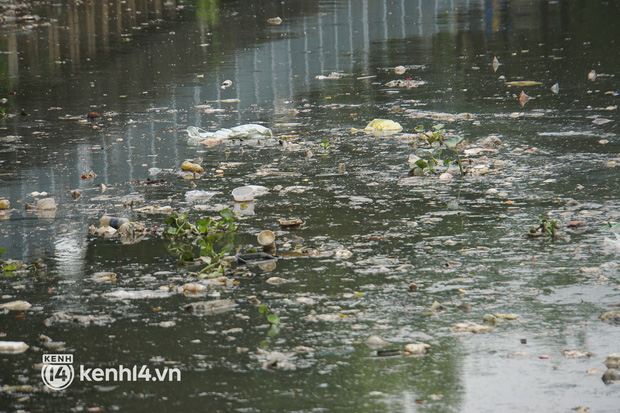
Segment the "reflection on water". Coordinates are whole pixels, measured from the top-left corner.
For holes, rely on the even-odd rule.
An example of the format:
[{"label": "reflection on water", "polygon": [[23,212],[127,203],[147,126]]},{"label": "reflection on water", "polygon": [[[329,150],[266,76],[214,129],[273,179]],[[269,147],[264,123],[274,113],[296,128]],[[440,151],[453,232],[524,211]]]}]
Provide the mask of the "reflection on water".
[{"label": "reflection on water", "polygon": [[[48,263],[48,273],[2,278],[3,301],[25,299],[36,307],[24,317],[1,313],[3,339],[28,341],[32,348],[23,356],[3,356],[0,384],[41,384],[33,365],[47,349],[35,349],[41,333],[63,342],[76,359],[92,367],[140,364],[181,367],[183,383],[122,383],[111,387],[78,382],[57,398],[38,391],[26,397],[7,395],[13,408],[67,410],[73,408],[196,410],[207,404],[215,410],[272,411],[499,411],[517,409],[567,410],[583,404],[599,411],[613,411],[617,387],[604,387],[598,374],[584,378],[584,371],[597,367],[618,341],[618,328],[596,318],[618,300],[616,256],[602,253],[603,223],[619,220],[617,158],[618,53],[610,53],[610,39],[617,39],[619,10],[615,5],[538,1],[332,1],[326,2],[176,1],[111,1],[36,5],[31,11],[41,20],[0,27],[0,122],[0,198],[10,199],[13,210],[1,216],[0,243],[8,257]],[[239,249],[256,243],[256,233],[271,228],[293,256],[280,258],[276,268],[232,275],[237,283],[196,298],[177,293],[166,299],[112,299],[119,290],[172,292],[187,281],[187,269],[178,266],[157,234],[133,245],[87,235],[101,215],[125,216],[160,229],[164,215],[140,215],[128,206],[168,205],[200,215],[185,199],[191,184],[176,174],[183,160],[203,157],[206,175],[192,181],[198,190],[217,191],[205,209],[232,205],[231,189],[246,184],[264,185],[272,190],[254,203],[234,240]],[[473,159],[488,169],[484,173],[444,182],[408,177],[407,156],[413,151],[406,136],[380,137],[350,132],[379,117],[394,119],[409,133],[418,125],[445,123],[450,132],[473,141],[489,135],[500,137],[503,147]],[[200,147],[187,145],[185,128],[192,125],[211,131],[246,123],[262,123],[288,143],[259,147],[243,144]],[[588,231],[554,243],[524,242],[523,233],[542,213],[551,211],[563,222],[586,220]],[[433,350],[427,357],[378,357],[362,343],[376,333],[398,348],[409,342],[428,342]],[[460,336],[449,330],[456,322],[480,321],[486,313],[517,313],[519,321],[500,323],[492,335]],[[42,325],[55,311],[111,316],[115,321],[104,326]],[[221,298],[237,300],[238,308],[215,316],[199,316],[178,310],[189,302]],[[24,204],[35,202],[34,191],[51,193],[59,206],[54,218],[24,212]],[[284,322],[280,333],[270,340],[264,315],[247,299],[254,295]],[[597,356],[574,363],[561,358],[560,350],[575,347],[592,351]],[[504,83],[522,80],[542,83],[525,89],[533,99],[522,107],[516,99],[522,89]],[[276,220],[295,216],[305,221],[299,232],[280,231]],[[294,258],[296,244],[325,252],[314,257]],[[118,274],[114,283],[95,283],[91,276],[101,270]],[[408,78],[425,82],[410,88],[385,86],[389,81]],[[274,287],[264,281],[275,275],[291,282]],[[352,251],[351,259],[335,258],[338,248]],[[428,311],[436,300],[447,307],[442,313]],[[147,177],[166,181],[158,186],[145,183]],[[261,368],[277,358],[281,368]],[[408,292],[411,281],[419,285],[419,293]],[[405,65],[406,74],[395,74],[396,65]],[[596,277],[579,269],[599,268]],[[69,196],[72,189],[82,193],[78,201]],[[552,363],[537,357],[552,352]],[[493,56],[501,63],[495,72],[492,67]],[[549,88],[559,82],[559,95]],[[96,179],[82,179],[94,170]],[[278,15],[280,25],[267,22]]]}]

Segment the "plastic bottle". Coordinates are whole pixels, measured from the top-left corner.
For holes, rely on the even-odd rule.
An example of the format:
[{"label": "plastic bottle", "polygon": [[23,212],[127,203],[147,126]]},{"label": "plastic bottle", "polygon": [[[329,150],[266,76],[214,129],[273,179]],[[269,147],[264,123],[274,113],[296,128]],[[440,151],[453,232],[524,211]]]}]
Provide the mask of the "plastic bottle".
[{"label": "plastic bottle", "polygon": [[100,220],[100,224],[102,227],[105,226],[109,226],[113,228],[118,229],[124,224],[130,222],[130,220],[126,218],[122,218],[106,216],[103,216]]}]

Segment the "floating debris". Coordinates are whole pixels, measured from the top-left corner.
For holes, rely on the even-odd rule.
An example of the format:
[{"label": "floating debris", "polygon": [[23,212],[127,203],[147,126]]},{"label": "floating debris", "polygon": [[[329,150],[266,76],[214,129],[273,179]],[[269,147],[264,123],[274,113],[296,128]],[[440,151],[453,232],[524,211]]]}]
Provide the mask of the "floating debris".
[{"label": "floating debris", "polygon": [[112,272],[97,272],[92,275],[91,280],[98,283],[104,283],[115,282],[117,278],[117,274]]},{"label": "floating debris", "polygon": [[407,355],[414,356],[421,356],[429,353],[431,348],[432,347],[428,344],[424,343],[416,343],[412,344],[409,344],[405,345],[404,349],[404,353]]},{"label": "floating debris", "polygon": [[413,80],[410,78],[406,78],[408,79],[398,79],[390,81],[385,84],[386,87],[392,88],[396,87],[401,88],[405,88],[409,89],[412,88],[416,88],[420,86],[424,85],[428,82],[423,81]]},{"label": "floating debris", "polygon": [[604,362],[605,366],[609,369],[619,369],[620,367],[620,353],[613,353],[615,354],[610,354]]},{"label": "floating debris", "polygon": [[0,310],[5,309],[3,310],[16,311],[23,311],[27,310],[31,308],[31,304],[29,302],[21,300],[18,300],[0,304]]},{"label": "floating debris", "polygon": [[300,227],[303,223],[304,222],[300,219],[296,219],[298,218],[290,219],[282,218],[278,220],[278,221],[281,226],[285,228],[296,228]]},{"label": "floating debris", "polygon": [[390,132],[395,133],[399,132],[403,130],[402,126],[397,122],[391,120],[383,119],[375,119],[369,123],[364,129],[365,132]]},{"label": "floating debris", "polygon": [[29,347],[25,342],[9,341],[0,341],[0,354],[19,354],[25,352]]},{"label": "floating debris", "polygon": [[234,309],[237,305],[234,300],[226,299],[221,300],[205,301],[200,302],[196,302],[182,306],[181,308],[186,311],[198,314],[206,315],[210,315],[222,313]]},{"label": "floating debris", "polygon": [[273,17],[275,18],[270,18],[266,21],[270,24],[273,25],[281,25],[282,21],[283,21],[282,18],[278,17]]},{"label": "floating debris", "polygon": [[116,321],[115,319],[107,315],[76,315],[64,312],[55,312],[52,316],[44,320],[43,324],[48,327],[57,323],[66,324],[72,324],[81,326],[96,325],[103,325],[112,323]]},{"label": "floating debris", "polygon": [[204,168],[198,164],[187,161],[186,161],[182,163],[181,168],[182,171],[194,172],[195,173],[200,173],[204,172]]},{"label": "floating debris", "polygon": [[486,325],[482,325],[472,322],[467,322],[461,323],[455,325],[452,329],[455,332],[470,332],[476,334],[483,333],[487,333],[493,331],[494,327]]},{"label": "floating debris", "polygon": [[317,75],[315,78],[319,80],[326,80],[341,79],[344,75],[340,73],[336,72],[331,72],[330,74],[326,76],[324,75]]},{"label": "floating debris", "polygon": [[384,347],[391,344],[387,341],[381,338],[380,336],[376,335],[371,335],[365,342],[365,343],[368,347],[372,349],[376,349]]},{"label": "floating debris", "polygon": [[564,350],[560,352],[564,357],[569,358],[589,358],[593,356],[593,353],[581,350]]},{"label": "floating debris", "polygon": [[605,313],[600,316],[601,321],[606,322],[610,322],[608,323],[620,325],[620,311],[611,311]]},{"label": "floating debris", "polygon": [[541,82],[533,81],[510,81],[504,83],[509,86],[524,87],[542,85],[542,83]]},{"label": "floating debris", "polygon": [[559,85],[560,84],[556,83],[555,84],[551,86],[550,90],[555,94],[558,94],[560,89]]},{"label": "floating debris", "polygon": [[494,72],[496,72],[498,69],[500,65],[499,61],[497,57],[494,57],[492,63],[492,67]]},{"label": "floating debris", "polygon": [[595,81],[597,77],[597,74],[595,70],[591,70],[588,74],[588,80],[593,81]]},{"label": "floating debris", "polygon": [[523,107],[528,101],[532,99],[531,97],[524,93],[526,92],[522,91],[521,90],[520,96],[519,94],[518,100],[521,106]]}]

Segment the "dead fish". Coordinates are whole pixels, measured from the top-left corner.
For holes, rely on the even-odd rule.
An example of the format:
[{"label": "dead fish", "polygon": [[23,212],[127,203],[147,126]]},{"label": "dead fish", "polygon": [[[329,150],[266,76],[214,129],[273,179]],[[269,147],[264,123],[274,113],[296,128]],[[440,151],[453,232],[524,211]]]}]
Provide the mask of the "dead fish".
[{"label": "dead fish", "polygon": [[523,107],[528,101],[532,99],[531,97],[524,93],[526,92],[522,91],[521,90],[520,96],[519,94],[518,100],[521,106]]}]

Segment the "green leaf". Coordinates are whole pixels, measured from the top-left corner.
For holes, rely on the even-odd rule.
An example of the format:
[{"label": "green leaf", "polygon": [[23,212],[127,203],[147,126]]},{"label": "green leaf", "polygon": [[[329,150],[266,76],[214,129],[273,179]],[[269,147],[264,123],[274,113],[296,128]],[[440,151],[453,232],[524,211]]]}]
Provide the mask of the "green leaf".
[{"label": "green leaf", "polygon": [[0,248],[0,256],[7,250],[4,248]]},{"label": "green leaf", "polygon": [[424,132],[424,127],[422,125],[418,125],[414,130],[416,133],[420,133]]},{"label": "green leaf", "polygon": [[15,271],[18,268],[17,265],[13,264],[8,264],[4,267],[4,271],[7,272]]},{"label": "green leaf", "polygon": [[268,336],[271,338],[275,337],[280,331],[280,329],[277,324],[272,324],[270,329],[268,332]]},{"label": "green leaf", "polygon": [[186,249],[182,254],[180,258],[184,261],[192,261],[194,258],[194,253],[190,249]]},{"label": "green leaf", "polygon": [[280,323],[280,319],[274,314],[270,314],[267,316],[267,320],[272,324],[278,324]]},{"label": "green leaf", "polygon": [[433,127],[435,130],[439,130],[444,129],[445,124],[436,124],[438,125],[434,125]]},{"label": "green leaf", "polygon": [[232,222],[234,219],[234,215],[232,211],[228,208],[221,210],[220,212],[221,217],[228,222]]},{"label": "green leaf", "polygon": [[428,164],[426,160],[422,159],[418,159],[415,163],[415,165],[419,166],[420,168],[424,169],[428,167]]},{"label": "green leaf", "polygon": [[268,307],[264,304],[261,304],[258,308],[258,310],[260,314],[264,314],[268,311]]},{"label": "green leaf", "polygon": [[165,229],[165,233],[168,235],[173,236],[177,234],[177,229],[173,227],[168,227]]},{"label": "green leaf", "polygon": [[448,149],[456,150],[458,144],[462,142],[465,139],[462,137],[450,137],[452,138],[444,139],[444,143]]}]

